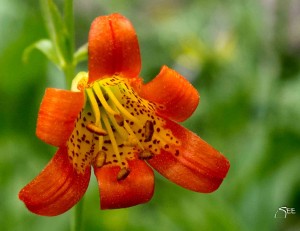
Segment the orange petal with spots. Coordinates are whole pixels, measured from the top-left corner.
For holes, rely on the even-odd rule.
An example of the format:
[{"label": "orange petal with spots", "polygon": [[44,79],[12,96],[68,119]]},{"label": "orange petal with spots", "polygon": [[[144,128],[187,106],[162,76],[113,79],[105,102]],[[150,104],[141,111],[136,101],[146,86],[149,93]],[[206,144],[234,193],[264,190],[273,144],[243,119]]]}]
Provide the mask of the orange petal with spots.
[{"label": "orange petal with spots", "polygon": [[111,76],[115,74],[128,78],[135,77],[139,75],[141,67],[140,51],[136,33],[130,21],[122,15],[116,13],[106,16],[101,16],[95,19],[92,24],[90,29],[88,47],[89,55],[88,59],[89,79],[90,83],[106,76]]},{"label": "orange petal with spots", "polygon": [[100,196],[100,201],[101,209],[106,209],[123,208],[133,206],[139,204],[148,202],[152,198],[154,189],[154,175],[153,171],[144,161],[136,159],[134,160],[128,161],[130,173],[124,180],[117,180],[117,176],[120,170],[120,167],[114,166],[105,166],[101,168],[95,168],[95,174],[97,178],[99,186]]},{"label": "orange petal with spots", "polygon": [[83,196],[88,186],[91,172],[90,167],[86,169],[84,174],[78,174],[68,159],[67,150],[65,147],[60,148],[52,159],[42,172],[19,192],[19,197],[30,211],[37,214],[47,216],[53,216],[61,214],[65,212],[75,205]]},{"label": "orange petal with spots", "polygon": [[158,114],[171,119],[178,122],[183,121],[190,117],[196,108],[199,102],[199,95],[197,91],[185,78],[175,71],[171,69],[166,66],[163,66],[160,72],[153,80],[146,84],[142,85],[140,95],[144,98],[150,101],[160,104],[164,106],[163,110],[158,109]]},{"label": "orange petal with spots", "polygon": [[147,161],[151,166],[168,179],[177,184],[183,187],[194,191],[208,193],[214,191],[220,186],[228,171],[230,166],[229,162],[225,157],[195,134],[179,125],[171,121],[167,121],[166,128],[170,129],[175,137],[181,141],[181,146],[173,148],[179,150],[179,155],[177,156],[162,149],[162,153]]},{"label": "orange petal with spots", "polygon": [[61,146],[65,145],[74,128],[74,124],[77,117],[79,113],[82,109],[84,105],[84,96],[83,92],[74,92],[70,91],[51,88],[47,88],[45,92],[40,108],[38,115],[36,134],[40,139],[49,144],[56,146]]}]

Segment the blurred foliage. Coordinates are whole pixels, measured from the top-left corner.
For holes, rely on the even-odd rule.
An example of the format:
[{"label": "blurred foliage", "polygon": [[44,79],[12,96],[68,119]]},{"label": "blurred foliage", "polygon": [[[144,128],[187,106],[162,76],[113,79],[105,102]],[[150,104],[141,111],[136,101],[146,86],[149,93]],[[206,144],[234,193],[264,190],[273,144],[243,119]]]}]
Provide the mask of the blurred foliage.
[{"label": "blurred foliage", "polygon": [[[300,30],[299,26],[300,4],[298,0],[234,0],[230,1],[212,0],[166,0],[162,1],[118,0],[75,0],[75,31],[77,48],[86,43],[90,22],[98,15],[120,12],[131,20],[138,34],[143,62],[142,75],[147,82],[156,75],[163,63],[173,67],[188,78],[201,93],[201,103],[195,113],[184,125],[194,131],[227,156],[231,162],[231,168],[227,177],[217,192],[208,195],[191,192],[172,184],[157,174],[155,196],[149,203],[127,209],[100,211],[97,185],[94,177],[85,196],[84,213],[84,230],[171,230],[175,231],[200,230],[300,230],[300,155]],[[35,138],[35,124],[40,101],[46,87],[64,87],[63,74],[40,53],[35,51],[30,54],[26,63],[22,63],[22,54],[30,44],[47,36],[38,1],[0,0],[0,74],[1,78],[0,89],[0,151],[0,218],[1,230],[69,230],[70,212],[51,218],[37,216],[28,212],[17,196],[19,190],[42,170],[56,150]],[[296,208],[296,214],[283,219],[274,219],[275,212],[282,206]],[[86,70],[87,66],[85,61],[77,70]]]}]

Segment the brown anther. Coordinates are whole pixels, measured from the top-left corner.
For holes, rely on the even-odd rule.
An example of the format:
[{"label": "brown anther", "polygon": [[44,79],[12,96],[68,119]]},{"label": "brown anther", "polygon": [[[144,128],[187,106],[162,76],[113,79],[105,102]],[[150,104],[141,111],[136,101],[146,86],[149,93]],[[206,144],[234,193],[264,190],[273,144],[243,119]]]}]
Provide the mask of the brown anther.
[{"label": "brown anther", "polygon": [[93,165],[98,168],[102,167],[105,163],[107,154],[106,156],[106,153],[103,151],[99,151],[96,156],[94,160],[94,161]]},{"label": "brown anther", "polygon": [[154,126],[152,121],[148,120],[147,120],[145,124],[145,140],[143,141],[147,142],[151,141],[154,131]]},{"label": "brown anther", "polygon": [[139,159],[146,160],[147,160],[151,159],[154,155],[151,151],[147,150],[143,150],[142,152],[138,153],[138,155]]},{"label": "brown anther", "polygon": [[130,169],[123,167],[125,168],[120,168],[122,169],[118,172],[117,179],[119,181],[126,179],[126,178],[129,174],[130,173]]},{"label": "brown anther", "polygon": [[86,125],[87,130],[90,131],[90,132],[100,136],[106,136],[108,133],[103,129],[99,127],[92,123],[90,123]]},{"label": "brown anther", "polygon": [[124,126],[124,120],[123,116],[119,114],[115,114],[114,117],[116,121],[119,126]]}]

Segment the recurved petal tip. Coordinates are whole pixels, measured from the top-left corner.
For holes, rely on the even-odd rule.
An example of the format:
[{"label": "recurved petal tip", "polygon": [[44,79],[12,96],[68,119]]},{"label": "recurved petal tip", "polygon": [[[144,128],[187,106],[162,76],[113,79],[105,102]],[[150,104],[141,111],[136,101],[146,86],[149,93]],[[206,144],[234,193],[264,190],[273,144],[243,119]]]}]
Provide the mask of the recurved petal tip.
[{"label": "recurved petal tip", "polygon": [[68,160],[67,149],[64,147],[59,149],[55,155],[42,172],[19,192],[19,197],[30,211],[39,215],[48,216],[53,216],[61,214],[65,212],[75,205],[83,196],[88,186],[90,177],[90,168],[87,168],[84,174],[77,173],[73,166]]},{"label": "recurved petal tip", "polygon": [[128,171],[124,177],[119,177],[122,173],[119,167],[115,166],[105,166],[101,168],[95,168],[95,174],[97,178],[99,186],[100,198],[101,209],[107,209],[124,208],[129,207],[148,202],[152,198],[154,190],[154,175],[153,171],[144,161],[136,159],[128,162],[129,166],[130,174]]},{"label": "recurved petal tip", "polygon": [[38,116],[36,132],[37,136],[42,140],[47,143],[59,147],[65,145],[74,128],[74,124],[77,117],[84,105],[84,92],[73,92],[71,91],[52,88],[47,88],[41,104]]},{"label": "recurved petal tip", "polygon": [[225,157],[203,140],[195,134],[179,125],[171,121],[167,121],[166,128],[170,129],[175,137],[181,141],[181,145],[175,147],[178,151],[178,157],[169,152],[162,150],[160,154],[149,160],[148,159],[149,164],[164,176],[173,182],[183,187],[194,191],[206,193],[212,192],[219,188],[219,187],[226,175],[230,167],[230,163]]}]

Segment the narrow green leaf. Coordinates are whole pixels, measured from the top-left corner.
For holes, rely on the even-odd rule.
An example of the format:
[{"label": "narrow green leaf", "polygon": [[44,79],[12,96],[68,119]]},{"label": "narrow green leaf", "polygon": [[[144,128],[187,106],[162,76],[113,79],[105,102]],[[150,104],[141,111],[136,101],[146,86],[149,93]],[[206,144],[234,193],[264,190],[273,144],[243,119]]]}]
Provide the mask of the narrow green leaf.
[{"label": "narrow green leaf", "polygon": [[83,61],[87,60],[88,54],[88,43],[87,43],[83,45],[79,48],[78,49],[75,53],[74,56],[74,60],[75,64],[77,64]]},{"label": "narrow green leaf", "polygon": [[30,55],[33,50],[36,49],[43,53],[47,58],[60,68],[59,61],[59,60],[56,53],[52,43],[49,39],[42,39],[34,43],[29,46],[24,50],[22,58],[24,62],[27,62]]}]

